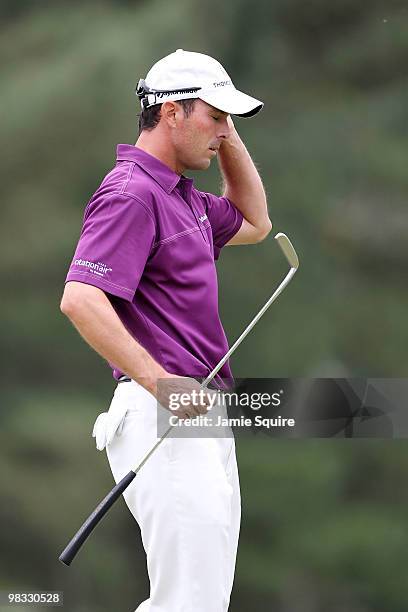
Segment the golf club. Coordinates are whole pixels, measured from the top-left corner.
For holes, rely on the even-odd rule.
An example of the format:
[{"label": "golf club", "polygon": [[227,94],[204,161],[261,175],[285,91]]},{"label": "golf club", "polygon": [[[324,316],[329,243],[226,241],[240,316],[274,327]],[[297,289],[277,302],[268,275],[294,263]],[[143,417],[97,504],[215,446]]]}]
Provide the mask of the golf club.
[{"label": "golf club", "polygon": [[[101,520],[115,502],[126,489],[149,458],[168,435],[174,426],[170,426],[159,440],[154,445],[139,464],[126,475],[108,494],[99,504],[92,513],[86,520],[68,544],[59,557],[59,560],[66,565],[69,566],[80,548],[96,526]],[[275,237],[290,266],[290,269],[278,287],[266,303],[249,324],[224,356],[201,384],[201,388],[205,388],[213,379],[225,363],[253,328],[269,307],[277,298],[290,281],[298,269],[299,263],[298,257],[294,248],[288,237],[282,233],[278,233]]]}]

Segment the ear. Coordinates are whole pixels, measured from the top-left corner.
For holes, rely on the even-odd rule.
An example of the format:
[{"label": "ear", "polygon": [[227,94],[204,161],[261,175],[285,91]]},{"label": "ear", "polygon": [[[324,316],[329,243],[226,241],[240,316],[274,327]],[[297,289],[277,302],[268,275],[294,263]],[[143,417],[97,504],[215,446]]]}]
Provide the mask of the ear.
[{"label": "ear", "polygon": [[161,116],[167,124],[171,127],[176,127],[178,121],[180,117],[180,110],[182,111],[181,107],[176,103],[172,101],[167,101],[162,104],[161,109]]}]

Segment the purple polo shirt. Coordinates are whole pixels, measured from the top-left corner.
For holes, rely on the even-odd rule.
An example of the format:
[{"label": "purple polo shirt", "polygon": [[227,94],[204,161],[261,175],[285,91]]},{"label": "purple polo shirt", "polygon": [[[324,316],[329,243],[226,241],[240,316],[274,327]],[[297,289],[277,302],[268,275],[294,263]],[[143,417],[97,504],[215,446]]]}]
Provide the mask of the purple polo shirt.
[{"label": "purple polo shirt", "polygon": [[[171,374],[205,378],[229,348],[218,312],[218,289],[215,262],[221,249],[239,229],[242,223],[242,215],[227,198],[199,191],[193,187],[193,180],[177,174],[156,158],[132,145],[118,145],[116,165],[106,176],[86,207],[81,234],[66,281],[78,281],[98,287],[106,293],[120,319],[132,336]],[[232,378],[228,362],[223,367],[217,377],[218,381]],[[123,374],[111,363],[115,379]]]}]

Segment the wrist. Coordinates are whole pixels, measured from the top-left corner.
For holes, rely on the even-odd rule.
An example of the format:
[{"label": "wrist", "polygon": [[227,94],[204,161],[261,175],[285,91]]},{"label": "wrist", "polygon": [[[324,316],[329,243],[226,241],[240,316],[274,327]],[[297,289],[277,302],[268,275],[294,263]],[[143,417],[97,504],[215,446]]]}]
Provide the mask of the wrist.
[{"label": "wrist", "polygon": [[161,379],[167,378],[172,376],[165,369],[158,365],[151,373],[142,377],[138,377],[136,380],[148,391],[155,397],[157,398],[158,392],[158,384]]}]

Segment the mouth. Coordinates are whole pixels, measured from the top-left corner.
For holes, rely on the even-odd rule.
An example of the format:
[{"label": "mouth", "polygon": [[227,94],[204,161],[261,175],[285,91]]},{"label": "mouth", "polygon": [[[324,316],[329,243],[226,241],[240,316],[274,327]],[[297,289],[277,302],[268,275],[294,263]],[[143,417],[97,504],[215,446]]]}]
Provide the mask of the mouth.
[{"label": "mouth", "polygon": [[215,154],[217,154],[218,150],[216,147],[209,147],[209,150]]}]

